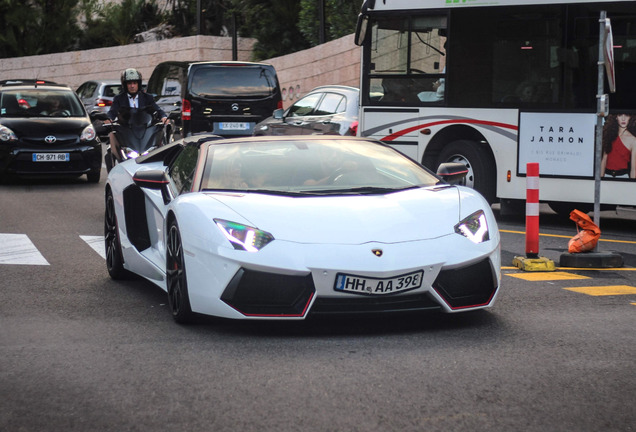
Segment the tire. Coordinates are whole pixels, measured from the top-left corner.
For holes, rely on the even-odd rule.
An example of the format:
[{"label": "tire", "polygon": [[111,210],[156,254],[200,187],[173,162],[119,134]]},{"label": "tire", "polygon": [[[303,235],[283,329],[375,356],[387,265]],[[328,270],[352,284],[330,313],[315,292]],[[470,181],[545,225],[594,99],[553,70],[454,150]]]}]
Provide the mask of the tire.
[{"label": "tire", "polygon": [[180,233],[177,222],[173,219],[169,225],[166,247],[166,278],[168,297],[168,301],[173,318],[177,323],[182,324],[192,323],[194,316],[190,304],[187,286],[187,280],[184,255]]},{"label": "tire", "polygon": [[101,174],[101,168],[97,169],[95,169],[90,171],[86,174],[87,178],[88,183],[99,183],[100,178]]},{"label": "tire", "polygon": [[126,279],[130,277],[131,273],[123,267],[123,258],[118,228],[112,191],[109,188],[106,194],[105,212],[104,233],[105,242],[106,262],[108,272],[111,278],[117,280]]},{"label": "tire", "polygon": [[462,163],[467,167],[468,171],[465,180],[463,184],[476,190],[491,204],[496,201],[496,174],[494,162],[490,156],[485,154],[478,144],[472,141],[466,140],[458,140],[450,143],[443,147],[438,157],[436,167],[443,163],[450,162]]},{"label": "tire", "polygon": [[112,169],[114,165],[114,162],[112,154],[110,150],[107,150],[105,154],[104,155],[104,160],[107,171],[109,173]]},{"label": "tire", "polygon": [[556,213],[560,216],[569,219],[570,214],[572,210],[576,209],[581,211],[584,213],[588,213],[594,210],[594,204],[586,203],[564,202],[549,202],[549,207]]}]

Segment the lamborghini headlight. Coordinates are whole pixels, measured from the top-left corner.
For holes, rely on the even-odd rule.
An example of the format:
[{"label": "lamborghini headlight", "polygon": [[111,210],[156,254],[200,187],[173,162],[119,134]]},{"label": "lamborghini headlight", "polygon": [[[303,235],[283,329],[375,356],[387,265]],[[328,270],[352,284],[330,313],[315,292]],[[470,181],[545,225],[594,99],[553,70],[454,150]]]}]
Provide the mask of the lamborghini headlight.
[{"label": "lamborghini headlight", "polygon": [[476,244],[489,240],[489,232],[485,214],[483,210],[480,210],[475,212],[458,223],[455,227],[455,232],[464,236]]},{"label": "lamborghini headlight", "polygon": [[275,239],[270,233],[245,225],[229,221],[218,219],[214,219],[216,224],[224,235],[236,250],[242,250],[250,252],[257,252]]}]

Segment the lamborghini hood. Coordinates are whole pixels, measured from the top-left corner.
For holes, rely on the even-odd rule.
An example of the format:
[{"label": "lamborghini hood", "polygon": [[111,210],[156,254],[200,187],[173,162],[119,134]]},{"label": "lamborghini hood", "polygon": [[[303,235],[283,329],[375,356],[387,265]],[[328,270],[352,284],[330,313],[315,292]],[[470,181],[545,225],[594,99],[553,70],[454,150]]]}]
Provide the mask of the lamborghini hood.
[{"label": "lamborghini hood", "polygon": [[459,193],[456,187],[439,189],[415,189],[384,195],[326,196],[316,197],[293,197],[258,194],[239,194],[205,193],[208,197],[223,203],[243,219],[234,221],[248,224],[270,233],[277,239],[302,243],[327,244],[360,244],[370,242],[393,243],[436,238],[453,233],[455,224],[459,221]]}]

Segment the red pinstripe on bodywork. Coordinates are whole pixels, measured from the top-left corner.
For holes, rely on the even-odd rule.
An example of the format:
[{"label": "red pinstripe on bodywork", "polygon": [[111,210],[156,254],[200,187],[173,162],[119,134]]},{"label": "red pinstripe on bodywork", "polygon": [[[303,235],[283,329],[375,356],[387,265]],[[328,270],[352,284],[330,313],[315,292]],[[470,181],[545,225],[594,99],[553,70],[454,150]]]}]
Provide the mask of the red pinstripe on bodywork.
[{"label": "red pinstripe on bodywork", "polygon": [[518,131],[518,126],[509,124],[491,121],[471,119],[452,119],[448,120],[443,120],[410,127],[391,134],[381,139],[383,141],[392,141],[408,133],[418,130],[424,129],[433,126],[444,124],[476,124],[490,126],[494,126]]}]

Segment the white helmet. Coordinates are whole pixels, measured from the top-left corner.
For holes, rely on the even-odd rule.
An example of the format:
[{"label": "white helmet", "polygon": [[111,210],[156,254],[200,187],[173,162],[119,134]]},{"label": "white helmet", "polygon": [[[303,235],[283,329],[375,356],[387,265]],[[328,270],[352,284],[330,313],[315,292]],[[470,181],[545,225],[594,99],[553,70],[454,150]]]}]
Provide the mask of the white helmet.
[{"label": "white helmet", "polygon": [[142,77],[141,73],[137,70],[133,68],[128,68],[121,73],[121,79],[122,89],[127,93],[127,87],[126,82],[138,82],[138,88],[141,89],[142,85]]}]

